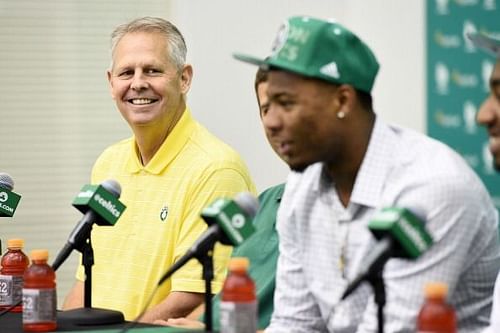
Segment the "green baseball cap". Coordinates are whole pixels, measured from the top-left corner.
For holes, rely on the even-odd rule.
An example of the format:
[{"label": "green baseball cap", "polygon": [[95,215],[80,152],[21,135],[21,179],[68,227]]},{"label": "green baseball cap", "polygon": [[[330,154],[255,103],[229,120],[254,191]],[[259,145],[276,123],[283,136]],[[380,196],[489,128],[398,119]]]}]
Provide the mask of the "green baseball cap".
[{"label": "green baseball cap", "polygon": [[266,68],[275,68],[290,71],[307,77],[316,78],[337,84],[348,84],[358,89],[369,93],[373,86],[379,67],[378,63],[370,48],[353,33],[341,25],[333,21],[327,21],[305,16],[296,16],[288,19],[280,28],[272,46],[271,55],[263,59],[256,58],[251,56],[238,53],[232,54],[235,59]]},{"label": "green baseball cap", "polygon": [[500,39],[495,38],[482,33],[470,33],[466,35],[472,42],[475,46],[482,49],[499,58],[500,58]]}]

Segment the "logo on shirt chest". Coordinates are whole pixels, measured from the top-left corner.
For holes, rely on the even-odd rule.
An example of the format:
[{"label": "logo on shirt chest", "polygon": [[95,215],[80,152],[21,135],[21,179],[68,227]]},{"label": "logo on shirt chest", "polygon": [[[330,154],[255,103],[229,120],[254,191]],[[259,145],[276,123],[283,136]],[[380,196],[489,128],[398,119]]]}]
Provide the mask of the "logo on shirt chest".
[{"label": "logo on shirt chest", "polygon": [[165,221],[167,218],[169,210],[167,205],[165,205],[161,210],[159,216],[161,221]]}]

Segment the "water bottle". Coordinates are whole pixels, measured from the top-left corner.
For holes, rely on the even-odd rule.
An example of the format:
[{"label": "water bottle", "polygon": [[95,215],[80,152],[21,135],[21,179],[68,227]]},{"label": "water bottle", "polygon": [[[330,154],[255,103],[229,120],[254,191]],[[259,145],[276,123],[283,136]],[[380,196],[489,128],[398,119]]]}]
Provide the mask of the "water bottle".
[{"label": "water bottle", "polygon": [[427,283],[424,289],[425,297],[425,301],[420,310],[417,320],[417,333],[456,333],[457,330],[456,325],[456,316],[454,308],[448,304],[447,305],[446,299],[448,291],[448,285],[443,283],[434,282],[432,283]]},{"label": "water bottle", "polygon": [[257,305],[255,287],[254,282],[248,274],[249,261],[247,258],[239,257],[230,259],[229,268],[229,274],[224,283],[222,290],[220,308],[220,333],[255,333],[257,329]]},{"label": "water bottle", "polygon": [[23,303],[23,330],[29,332],[43,332],[55,330],[57,326],[56,319],[56,312],[57,304],[55,274],[54,270],[47,264],[48,256],[48,250],[33,250],[31,253],[32,264],[26,270],[24,274]]},{"label": "water bottle", "polygon": [[22,312],[22,299],[23,275],[29,264],[29,259],[25,253],[22,250],[24,246],[24,240],[20,239],[8,239],[8,249],[1,259],[0,280],[0,310],[11,308],[10,312]]}]

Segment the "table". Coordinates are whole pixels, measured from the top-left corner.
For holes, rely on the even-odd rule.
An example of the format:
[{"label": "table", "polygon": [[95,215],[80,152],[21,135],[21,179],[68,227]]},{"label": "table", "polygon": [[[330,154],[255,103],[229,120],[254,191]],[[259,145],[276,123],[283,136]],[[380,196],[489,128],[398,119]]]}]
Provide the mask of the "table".
[{"label": "table", "polygon": [[[101,333],[118,333],[128,322],[117,324],[94,326],[77,326],[66,323],[61,325],[60,326],[58,321],[58,327],[56,332],[72,332]],[[20,333],[24,332],[22,328],[22,313],[16,313],[8,312],[0,318],[0,333]],[[205,332],[198,330],[192,330],[175,328],[146,324],[138,323],[136,327],[131,329],[126,333],[186,333]]]}]

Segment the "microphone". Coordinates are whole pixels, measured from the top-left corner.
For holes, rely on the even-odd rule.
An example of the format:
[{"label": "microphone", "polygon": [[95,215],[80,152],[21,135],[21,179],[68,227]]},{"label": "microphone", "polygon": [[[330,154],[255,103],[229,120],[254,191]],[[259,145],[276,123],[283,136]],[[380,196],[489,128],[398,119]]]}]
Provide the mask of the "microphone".
[{"label": "microphone", "polygon": [[12,217],[14,214],[21,197],[20,195],[15,193],[12,191],[14,187],[14,182],[12,178],[6,173],[0,172],[0,217]]},{"label": "microphone", "polygon": [[73,206],[84,214],[83,218],[79,221],[71,233],[66,243],[52,264],[54,271],[63,263],[74,249],[80,249],[86,242],[90,235],[91,230],[94,223],[103,226],[113,226],[126,208],[118,199],[121,193],[121,188],[118,182],[110,179],[103,182],[99,185],[84,185],[73,202]]},{"label": "microphone", "polygon": [[255,232],[252,220],[258,210],[259,204],[256,198],[251,194],[247,192],[241,192],[233,200],[222,198],[218,199],[201,212],[201,216],[208,225],[208,229],[200,236],[186,253],[178,260],[174,263],[158,282],[158,286],[160,285],[174,273],[191,259],[200,257],[212,249],[216,241],[226,245],[238,246],[242,243]]},{"label": "microphone", "polygon": [[375,246],[366,257],[361,266],[361,270],[357,274],[356,278],[351,281],[343,294],[342,299],[345,299],[349,295],[357,288],[359,284],[365,280],[369,280],[374,277],[380,272],[387,261],[392,257],[415,259],[427,250],[433,244],[433,240],[431,236],[426,230],[422,221],[408,209],[404,208],[389,207],[382,210],[375,215],[368,225],[369,229],[378,241]]}]

